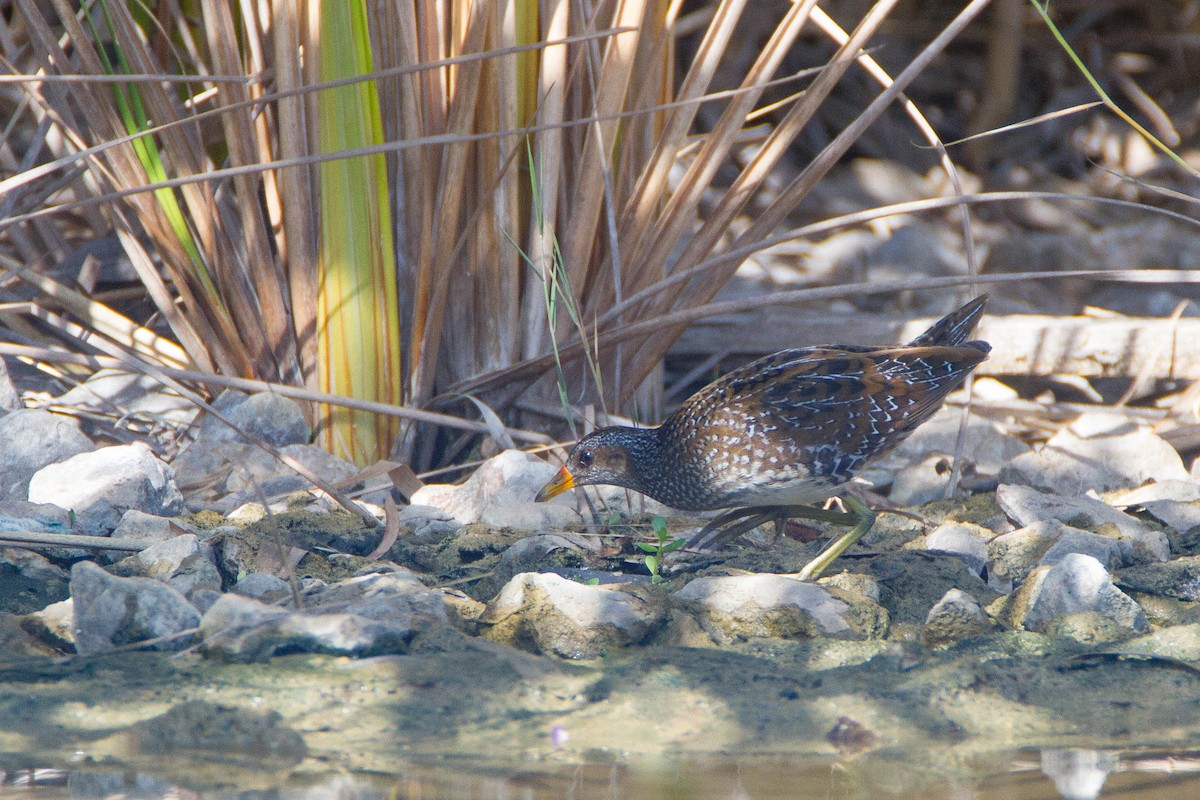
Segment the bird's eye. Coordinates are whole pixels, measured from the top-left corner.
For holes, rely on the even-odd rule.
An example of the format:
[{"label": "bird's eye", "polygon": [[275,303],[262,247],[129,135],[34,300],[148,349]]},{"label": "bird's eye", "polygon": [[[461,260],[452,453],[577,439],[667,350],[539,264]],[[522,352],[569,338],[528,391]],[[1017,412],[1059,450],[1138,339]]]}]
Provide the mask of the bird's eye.
[{"label": "bird's eye", "polygon": [[579,466],[582,468],[586,468],[591,466],[594,460],[594,456],[593,452],[589,450],[585,450],[580,453],[578,458]]}]

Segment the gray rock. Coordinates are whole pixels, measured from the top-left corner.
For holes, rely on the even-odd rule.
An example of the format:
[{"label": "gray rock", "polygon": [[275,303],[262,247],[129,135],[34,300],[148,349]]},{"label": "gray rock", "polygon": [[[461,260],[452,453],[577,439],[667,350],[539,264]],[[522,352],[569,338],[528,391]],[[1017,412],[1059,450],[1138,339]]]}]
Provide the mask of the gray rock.
[{"label": "gray rock", "polygon": [[922,627],[922,639],[929,647],[942,647],[970,637],[986,634],[994,628],[993,624],[974,597],[957,589],[951,589],[930,611]]},{"label": "gray rock", "polygon": [[18,614],[27,614],[43,608],[52,603],[65,599],[69,594],[67,572],[33,551],[12,547],[0,547],[0,611]]},{"label": "gray rock", "polygon": [[82,412],[110,414],[116,409],[123,415],[140,419],[157,426],[166,424],[181,428],[191,424],[198,413],[196,405],[165,387],[151,376],[104,369],[95,373],[84,382],[54,400],[55,405],[76,409]]},{"label": "gray rock", "polygon": [[410,536],[423,540],[440,541],[455,535],[463,526],[449,513],[441,509],[423,505],[408,505],[399,508],[398,519],[400,524],[408,529]]},{"label": "gray rock", "polygon": [[887,613],[869,598],[855,596],[826,586],[800,581],[783,575],[753,574],[745,575],[697,578],[675,593],[672,598],[683,605],[717,641],[758,637],[792,639],[822,636],[844,639],[861,639],[882,634],[887,626]]},{"label": "gray rock", "polygon": [[8,358],[0,358],[0,409],[7,411],[23,410],[24,406],[20,393],[13,381],[8,366],[9,362]]},{"label": "gray rock", "polygon": [[1200,601],[1200,556],[1189,556],[1175,559],[1164,564],[1136,566],[1121,570],[1118,574],[1118,583],[1123,588],[1191,602]]},{"label": "gray rock", "polygon": [[1158,657],[1192,663],[1200,662],[1200,623],[1194,623],[1165,628],[1137,638],[1127,640],[1113,650],[1116,652],[1145,656]]},{"label": "gray rock", "polygon": [[23,500],[0,500],[0,531],[72,533],[73,529],[69,513],[58,505],[34,503]]},{"label": "gray rock", "polygon": [[[235,495],[238,500],[272,496],[311,489],[313,485],[281,461],[257,447],[251,446],[245,448],[239,460],[229,473],[224,484],[224,490]],[[329,483],[336,483],[352,477],[359,471],[352,463],[334,456],[316,445],[292,444],[280,448],[280,453],[295,460]]]},{"label": "gray rock", "polygon": [[393,571],[358,576],[306,592],[304,596],[306,611],[313,613],[349,613],[369,619],[398,623],[415,632],[436,625],[447,624],[446,610],[441,593],[427,589],[416,574],[403,568],[398,568]]},{"label": "gray rock", "polygon": [[1152,483],[1131,491],[1118,494],[1110,499],[1111,504],[1124,508],[1139,508],[1180,534],[1194,534],[1200,526],[1200,482],[1194,481],[1169,480],[1158,483]]},{"label": "gray rock", "polygon": [[901,506],[915,506],[943,498],[951,473],[948,468],[948,455],[935,453],[927,455],[917,462],[908,465],[896,472],[888,497],[891,502]]},{"label": "gray rock", "polygon": [[[201,439],[194,443],[174,460],[173,467],[177,470],[178,482],[185,487],[211,487],[217,494],[229,494],[220,503],[230,509],[249,501],[311,489],[313,485],[279,459],[255,445],[227,439],[211,442]],[[355,475],[358,469],[351,463],[336,457],[316,445],[292,444],[278,448],[280,453],[297,461],[327,481],[335,483]]]},{"label": "gray rock", "polygon": [[282,579],[272,574],[263,572],[252,572],[239,579],[233,588],[234,593],[269,603],[289,597],[292,593],[290,585]]},{"label": "gray rock", "polygon": [[1083,439],[1064,429],[1050,439],[1041,450],[1013,458],[1000,472],[1001,482],[1021,484],[1066,496],[1081,494],[1090,490],[1100,492],[1140,486],[1150,481],[1186,480],[1190,477],[1177,451],[1161,438],[1149,432],[1139,431],[1122,435]]},{"label": "gray rock", "polygon": [[540,654],[551,654],[570,659],[596,658],[611,648],[644,642],[665,619],[665,605],[661,593],[644,585],[624,585],[590,586],[574,582],[554,574],[524,573],[515,576],[487,606],[478,619],[485,637]]},{"label": "gray rock", "polygon": [[171,540],[183,533],[196,533],[190,527],[173,518],[150,514],[138,509],[130,509],[122,515],[119,523],[112,533],[113,537],[143,543],[148,547]]},{"label": "gray rock", "polygon": [[126,511],[136,509],[153,514],[172,516],[183,510],[182,496],[175,484],[171,468],[156,457],[142,444],[108,447],[77,455],[63,462],[45,467],[37,472],[30,481],[29,498],[31,502],[50,503],[72,511],[77,515],[78,532],[88,535],[107,535],[115,528]]},{"label": "gray rock", "polygon": [[552,465],[523,451],[509,450],[489,459],[463,485],[429,484],[417,490],[410,499],[413,504],[432,506],[446,511],[462,524],[482,522],[493,527],[504,527],[522,530],[535,530],[577,524],[581,518],[572,506],[573,498],[555,499],[547,503],[535,504],[531,502],[536,493],[558,471]]},{"label": "gray rock", "polygon": [[926,536],[925,547],[926,551],[952,554],[964,561],[977,575],[981,575],[988,560],[988,549],[987,540],[994,536],[991,531],[977,526],[961,523],[946,523],[938,527]]},{"label": "gray rock", "polygon": [[1130,541],[1092,533],[1066,525],[1056,520],[1043,520],[1015,531],[998,536],[989,545],[988,550],[993,572],[1020,581],[1035,567],[1041,564],[1054,565],[1068,553],[1075,552],[1092,555],[1111,571],[1133,562],[1133,546]]},{"label": "gray rock", "polygon": [[562,557],[568,554],[578,554],[575,558],[581,563],[586,563],[586,557],[599,555],[599,540],[595,537],[589,537],[574,533],[563,533],[534,534],[521,539],[506,549],[492,571],[492,575],[481,582],[485,592],[493,593],[501,588],[516,575],[527,572],[551,571],[550,565],[561,564],[567,561]]},{"label": "gray rock", "polygon": [[95,445],[81,432],[77,420],[41,410],[22,409],[0,417],[0,499],[26,500],[28,493],[29,481],[36,472],[46,466],[95,449]]},{"label": "gray rock", "polygon": [[[954,454],[957,442],[961,412],[954,408],[942,408],[890,454],[873,463],[860,475],[876,485],[885,485],[895,479],[900,482],[902,472],[910,465],[927,460],[931,456],[945,457]],[[962,453],[963,457],[983,473],[994,474],[1011,459],[1030,451],[1029,445],[1006,433],[994,421],[972,416],[968,419],[966,439]]]},{"label": "gray rock", "polygon": [[1108,618],[1127,630],[1135,632],[1145,632],[1149,627],[1145,614],[1135,601],[1116,587],[1103,565],[1091,556],[1074,553],[1067,555],[1056,565],[1041,573],[1035,573],[1040,579],[1035,589],[1036,595],[1023,622],[1025,628],[1043,633],[1060,617],[1077,612],[1093,611]]},{"label": "gray rock", "polygon": [[1014,523],[1020,526],[1027,526],[1042,520],[1055,519],[1077,528],[1094,528],[1097,533],[1130,543],[1134,560],[1141,562],[1167,561],[1171,553],[1166,535],[1159,531],[1148,528],[1132,517],[1117,510],[1100,500],[1086,496],[1064,497],[1044,493],[1028,487],[1002,484],[996,491],[997,504]]},{"label": "gray rock", "polygon": [[308,652],[361,657],[405,652],[416,631],[394,620],[379,621],[352,614],[312,614],[296,613],[235,594],[225,594],[207,610],[200,625],[204,651],[208,656],[223,660],[246,663],[265,660],[278,653]]},{"label": "gray rock", "polygon": [[147,578],[122,578],[111,575],[92,562],[78,562],[72,569],[70,585],[73,608],[72,632],[79,654],[86,655],[107,652],[119,646],[157,638],[172,637],[150,647],[160,650],[177,650],[187,646],[192,637],[181,634],[200,625],[200,614],[179,591],[161,582]]},{"label": "gray rock", "polygon": [[125,577],[147,577],[165,582],[188,597],[192,591],[202,588],[217,591],[221,590],[221,577],[216,565],[213,549],[208,543],[199,541],[195,534],[183,534],[154,545],[113,565],[110,570],[113,574]]},{"label": "gray rock", "polygon": [[[301,407],[293,400],[271,392],[265,392],[249,395],[233,390],[225,390],[214,403],[214,408],[246,433],[275,447],[309,442],[311,433]],[[225,441],[242,441],[242,436],[216,417],[206,415],[199,427],[197,440],[210,442]]]}]

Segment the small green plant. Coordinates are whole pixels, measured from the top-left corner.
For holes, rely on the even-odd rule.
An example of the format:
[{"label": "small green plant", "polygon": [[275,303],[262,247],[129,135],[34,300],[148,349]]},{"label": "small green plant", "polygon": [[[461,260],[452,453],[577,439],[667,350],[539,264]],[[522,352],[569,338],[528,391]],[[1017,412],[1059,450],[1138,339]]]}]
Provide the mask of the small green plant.
[{"label": "small green plant", "polygon": [[651,524],[656,537],[656,542],[636,542],[637,547],[647,554],[644,558],[644,562],[652,577],[652,583],[661,583],[664,579],[660,572],[663,558],[668,553],[682,548],[686,541],[682,538],[670,539],[665,520],[661,517],[654,517]]}]

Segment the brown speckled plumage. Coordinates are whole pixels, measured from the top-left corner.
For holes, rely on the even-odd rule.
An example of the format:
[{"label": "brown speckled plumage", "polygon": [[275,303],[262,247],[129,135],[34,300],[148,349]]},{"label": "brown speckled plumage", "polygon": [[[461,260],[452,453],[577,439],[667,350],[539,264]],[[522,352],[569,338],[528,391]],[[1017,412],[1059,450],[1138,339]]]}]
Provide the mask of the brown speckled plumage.
[{"label": "brown speckled plumage", "polygon": [[572,450],[563,473],[538,496],[541,500],[573,485],[610,484],[628,487],[681,510],[706,510],[735,507],[790,506],[825,499],[872,458],[893,448],[936,411],[946,394],[961,385],[972,369],[985,359],[991,347],[983,341],[965,341],[976,326],[986,300],[984,295],[944,318],[908,345],[881,347],[831,345],[780,351],[734,370],[692,395],[657,428],[607,427],[583,437]]}]

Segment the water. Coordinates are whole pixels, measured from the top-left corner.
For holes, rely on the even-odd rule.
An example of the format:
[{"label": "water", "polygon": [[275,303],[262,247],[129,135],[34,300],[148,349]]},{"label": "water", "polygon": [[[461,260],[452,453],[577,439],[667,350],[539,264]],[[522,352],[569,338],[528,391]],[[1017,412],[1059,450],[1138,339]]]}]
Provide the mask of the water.
[{"label": "water", "polygon": [[217,764],[163,764],[163,773],[91,766],[70,768],[25,768],[0,771],[0,800],[412,800],[625,800],[710,800],[772,800],[786,798],[925,800],[1083,800],[1108,797],[1126,800],[1175,800],[1200,796],[1200,753],[1167,753],[1143,751],[1045,750],[990,756],[968,764],[937,765],[900,757],[866,756],[848,761],[813,759],[690,759],[646,765],[611,764],[502,766],[459,763],[411,765],[393,774],[347,774],[317,769],[279,774],[264,770],[222,771]]}]

